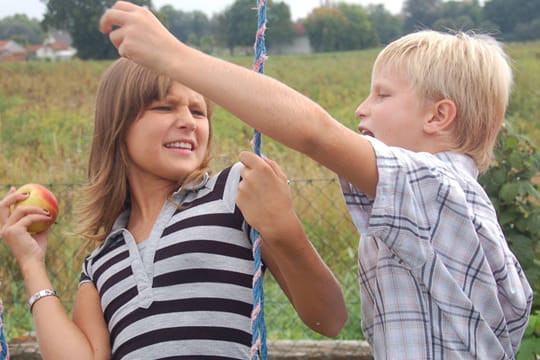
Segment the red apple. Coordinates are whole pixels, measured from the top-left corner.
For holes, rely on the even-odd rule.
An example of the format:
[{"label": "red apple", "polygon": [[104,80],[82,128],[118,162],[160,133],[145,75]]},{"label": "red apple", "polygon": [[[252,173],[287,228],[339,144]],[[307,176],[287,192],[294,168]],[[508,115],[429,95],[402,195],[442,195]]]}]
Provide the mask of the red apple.
[{"label": "red apple", "polygon": [[31,224],[28,228],[28,232],[33,233],[38,233],[47,230],[56,220],[58,212],[58,203],[54,194],[46,187],[40,184],[30,183],[17,188],[16,193],[27,193],[29,194],[27,198],[16,203],[15,207],[20,205],[33,206],[48,210],[50,217],[50,221],[41,221]]}]

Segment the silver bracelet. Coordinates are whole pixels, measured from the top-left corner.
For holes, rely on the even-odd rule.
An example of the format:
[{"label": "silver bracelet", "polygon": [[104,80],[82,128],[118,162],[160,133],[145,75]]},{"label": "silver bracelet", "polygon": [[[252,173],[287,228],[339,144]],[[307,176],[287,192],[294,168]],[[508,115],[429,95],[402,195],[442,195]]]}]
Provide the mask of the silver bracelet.
[{"label": "silver bracelet", "polygon": [[45,297],[49,296],[53,296],[58,297],[57,292],[53,289],[44,289],[37,292],[31,296],[28,302],[28,305],[31,313],[34,305],[37,301]]}]

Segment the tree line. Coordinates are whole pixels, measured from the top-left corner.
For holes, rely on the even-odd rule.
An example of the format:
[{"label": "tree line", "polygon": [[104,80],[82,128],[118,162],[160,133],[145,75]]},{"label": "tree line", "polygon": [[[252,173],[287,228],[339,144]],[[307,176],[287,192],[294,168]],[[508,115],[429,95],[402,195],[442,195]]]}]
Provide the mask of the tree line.
[{"label": "tree line", "polygon": [[[355,50],[381,46],[406,33],[424,28],[443,30],[471,30],[490,33],[503,41],[526,41],[540,39],[540,1],[522,0],[486,0],[482,6],[478,0],[447,1],[441,0],[405,0],[400,14],[393,14],[381,4],[365,6],[345,2],[327,1],[327,5],[316,8],[303,19],[293,22],[289,6],[284,2],[268,0],[268,14],[267,47],[271,53],[273,44],[289,44],[296,36],[307,35],[313,50],[318,52]],[[46,6],[44,20],[30,19],[25,15],[17,15],[0,19],[0,40],[11,39],[23,44],[40,43],[48,29],[62,29],[70,34],[81,59],[108,59],[117,57],[117,53],[107,38],[97,31],[97,23],[104,9],[112,5],[115,0],[42,0]],[[168,4],[156,10],[151,0],[132,0],[136,4],[148,6],[166,25],[171,32],[181,40],[206,52],[212,53],[225,48],[232,54],[239,49],[250,49],[253,44],[256,27],[256,0],[237,0],[222,11],[210,17],[200,11],[182,11]]]}]

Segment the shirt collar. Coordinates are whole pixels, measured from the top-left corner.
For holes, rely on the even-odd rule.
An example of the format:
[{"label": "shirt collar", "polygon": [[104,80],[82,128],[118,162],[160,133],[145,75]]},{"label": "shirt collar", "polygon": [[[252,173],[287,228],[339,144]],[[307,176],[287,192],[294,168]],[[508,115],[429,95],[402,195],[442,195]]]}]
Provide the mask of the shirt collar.
[{"label": "shirt collar", "polygon": [[[107,236],[104,241],[102,245],[96,252],[99,253],[124,237],[120,236],[126,228],[129,220],[130,208],[127,208],[118,216],[113,225],[111,232]],[[193,181],[189,183],[184,186],[179,187],[172,195],[173,199],[181,203],[183,198],[190,192],[196,192],[205,187],[209,180],[210,176],[208,172],[206,172],[199,181]]]}]

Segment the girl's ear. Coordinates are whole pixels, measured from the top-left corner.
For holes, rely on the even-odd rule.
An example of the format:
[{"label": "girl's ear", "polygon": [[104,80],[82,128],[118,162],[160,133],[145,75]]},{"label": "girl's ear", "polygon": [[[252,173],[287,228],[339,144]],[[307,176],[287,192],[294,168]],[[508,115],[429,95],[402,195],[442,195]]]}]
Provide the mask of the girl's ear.
[{"label": "girl's ear", "polygon": [[433,105],[434,107],[433,116],[429,120],[425,122],[424,127],[424,131],[428,134],[434,134],[450,130],[452,124],[456,117],[456,107],[454,102],[448,99],[444,99],[437,102]]}]

